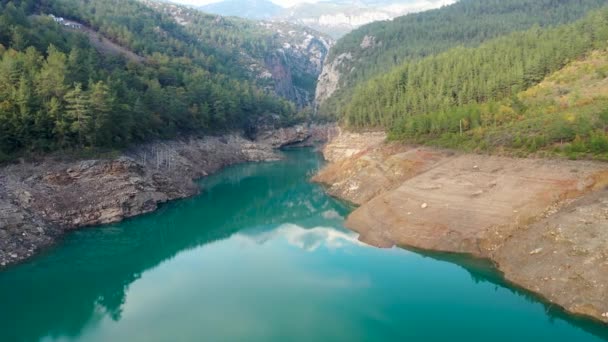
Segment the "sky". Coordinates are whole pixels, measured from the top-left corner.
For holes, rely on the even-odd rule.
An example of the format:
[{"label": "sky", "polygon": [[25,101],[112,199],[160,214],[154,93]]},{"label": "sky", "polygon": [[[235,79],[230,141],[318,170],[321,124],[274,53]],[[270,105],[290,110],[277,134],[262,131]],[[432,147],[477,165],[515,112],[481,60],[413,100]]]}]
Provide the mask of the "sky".
[{"label": "sky", "polygon": [[[315,3],[321,1],[319,0],[270,0],[273,2],[279,5],[284,7],[288,7],[301,3]],[[184,4],[195,5],[203,5],[207,4],[222,1],[220,0],[172,0],[172,1]]]},{"label": "sky", "polygon": [[[411,5],[420,4],[427,8],[438,7],[433,5],[429,3],[442,4],[452,3],[456,0],[405,0],[397,1],[397,0],[393,3],[398,4]],[[315,3],[323,0],[269,0],[276,4],[286,8],[302,3]],[[206,4],[223,1],[221,0],[171,0],[171,1],[184,4],[201,6]],[[357,1],[353,1],[353,3]]]}]

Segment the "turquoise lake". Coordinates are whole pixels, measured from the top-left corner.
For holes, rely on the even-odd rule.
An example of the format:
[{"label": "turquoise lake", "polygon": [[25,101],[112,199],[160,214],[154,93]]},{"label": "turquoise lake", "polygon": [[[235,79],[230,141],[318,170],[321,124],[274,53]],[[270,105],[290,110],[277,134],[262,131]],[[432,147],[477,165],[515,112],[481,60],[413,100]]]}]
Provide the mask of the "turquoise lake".
[{"label": "turquoise lake", "polygon": [[352,208],[327,196],[320,186],[309,183],[308,178],[323,164],[321,156],[309,149],[284,151],[285,160],[275,162],[237,165],[202,180],[202,194],[196,197],[163,205],[157,212],[108,226],[80,230],[69,234],[57,245],[25,263],[0,271],[0,341],[394,341],[608,341],[608,327],[568,315],[539,301],[529,294],[505,284],[500,275],[484,262],[461,256],[420,253],[397,248],[379,249],[360,243],[356,234],[343,228],[343,220]]}]

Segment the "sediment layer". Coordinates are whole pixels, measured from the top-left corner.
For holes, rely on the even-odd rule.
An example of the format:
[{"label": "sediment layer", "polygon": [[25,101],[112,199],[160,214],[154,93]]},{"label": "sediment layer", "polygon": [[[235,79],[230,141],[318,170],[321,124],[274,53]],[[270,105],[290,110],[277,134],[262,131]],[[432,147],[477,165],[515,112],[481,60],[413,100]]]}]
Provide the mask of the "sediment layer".
[{"label": "sediment layer", "polygon": [[285,145],[310,143],[326,139],[334,134],[335,127],[329,125],[308,127],[300,126],[286,128],[261,130],[253,141],[236,134],[215,137],[189,138],[167,141],[160,141],[132,147],[116,158],[87,160],[65,160],[49,157],[37,162],[26,162],[0,167],[0,268],[23,260],[33,255],[42,248],[50,245],[66,232],[79,228],[116,222],[156,210],[160,203],[196,195],[201,188],[193,181],[228,166],[238,163],[276,160],[281,157],[274,150]]},{"label": "sediment layer", "polygon": [[380,133],[351,134],[346,132],[327,145],[323,152],[332,162],[312,179],[325,184],[330,194],[360,205],[347,219],[346,226],[359,233],[362,241],[381,247],[402,246],[437,251],[461,253],[492,260],[508,280],[539,295],[573,313],[580,314],[608,323],[608,165],[599,162],[539,159],[525,159],[457,153],[450,151],[379,141]]}]

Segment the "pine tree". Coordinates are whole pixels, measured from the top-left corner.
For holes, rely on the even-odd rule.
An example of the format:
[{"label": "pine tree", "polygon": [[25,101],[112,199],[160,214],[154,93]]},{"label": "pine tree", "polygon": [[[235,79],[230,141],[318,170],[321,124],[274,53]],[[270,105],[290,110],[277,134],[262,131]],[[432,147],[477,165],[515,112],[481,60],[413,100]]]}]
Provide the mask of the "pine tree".
[{"label": "pine tree", "polygon": [[110,93],[109,87],[102,81],[99,81],[91,86],[90,95],[88,99],[88,109],[92,119],[91,126],[87,130],[92,140],[91,142],[93,146],[107,146],[111,145],[113,136],[117,131],[116,127],[121,126],[112,121],[112,114],[115,101],[114,97]]},{"label": "pine tree", "polygon": [[37,91],[42,100],[47,101],[54,97],[57,98],[63,98],[66,90],[65,83],[65,79],[67,71],[66,58],[65,54],[61,53],[55,46],[50,45],[47,51],[48,55],[39,74],[37,84]]},{"label": "pine tree", "polygon": [[85,138],[87,138],[90,132],[91,120],[89,104],[89,100],[86,92],[83,91],[80,83],[76,83],[73,89],[67,92],[65,96],[66,106],[66,117],[71,122],[70,127],[70,132],[77,135],[78,139],[78,144],[82,147],[84,146]]}]

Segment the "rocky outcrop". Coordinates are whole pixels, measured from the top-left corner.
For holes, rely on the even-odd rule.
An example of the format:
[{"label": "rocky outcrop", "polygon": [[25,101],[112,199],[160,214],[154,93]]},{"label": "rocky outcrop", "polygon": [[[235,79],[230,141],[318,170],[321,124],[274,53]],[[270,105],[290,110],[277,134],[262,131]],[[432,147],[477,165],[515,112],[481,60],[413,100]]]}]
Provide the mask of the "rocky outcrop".
[{"label": "rocky outcrop", "polygon": [[32,162],[6,166],[0,169],[0,267],[23,260],[32,255],[38,250],[53,243],[55,239],[67,231],[82,227],[117,222],[124,219],[156,210],[159,204],[170,200],[192,196],[200,190],[193,180],[215,172],[226,166],[238,163],[277,160],[279,156],[274,149],[287,145],[305,142],[331,131],[332,126],[298,126],[273,130],[261,130],[253,142],[236,134],[217,137],[191,138],[150,143],[130,148],[117,158],[109,159],[66,161],[48,158],[40,162]]},{"label": "rocky outcrop", "polygon": [[[383,248],[395,245],[436,251],[462,253],[492,260],[508,280],[537,294],[573,313],[586,315],[608,323],[608,227],[608,173],[605,163],[581,161],[522,159],[454,153],[449,151],[382,142],[372,139],[373,135],[344,133],[336,142],[326,145],[325,154],[335,160],[313,179],[327,185],[330,194],[360,205],[347,219],[346,226],[360,234],[360,240]],[[344,146],[350,138],[359,152],[344,158]]]},{"label": "rocky outcrop", "polygon": [[376,38],[375,36],[365,35],[360,45],[360,48],[363,49],[373,48],[375,47],[377,43]]},{"label": "rocky outcrop", "polygon": [[58,229],[43,222],[40,218],[33,214],[20,203],[28,203],[31,199],[28,193],[21,191],[15,191],[7,185],[12,181],[12,175],[1,174],[0,177],[0,268],[17,261],[22,260],[32,255],[42,246],[49,245],[59,233]]},{"label": "rocky outcrop", "polygon": [[377,147],[386,141],[386,133],[380,131],[376,132],[355,133],[353,132],[344,132],[338,127],[337,135],[331,140],[331,144],[325,147],[323,152],[325,159],[331,162],[338,162]]},{"label": "rocky outcrop", "polygon": [[339,89],[340,83],[340,72],[344,69],[344,64],[352,60],[352,55],[349,53],[342,53],[332,60],[327,59],[318,78],[315,96],[315,104],[320,105],[335,93]]},{"label": "rocky outcrop", "polygon": [[270,130],[262,131],[261,133],[257,134],[256,141],[263,144],[270,146],[273,148],[278,148],[282,147],[286,145],[291,145],[301,143],[307,140],[311,137],[311,130],[303,126],[295,126],[297,127],[282,128]]},{"label": "rocky outcrop", "polygon": [[[188,32],[190,25],[194,27],[192,33],[200,39],[200,43],[222,52],[218,56],[231,55],[236,63],[232,67],[243,68],[256,86],[274,93],[296,104],[299,109],[313,104],[316,82],[322,68],[323,61],[334,41],[331,37],[308,27],[284,21],[245,21],[235,18],[202,14],[194,8],[161,1],[141,0],[148,6],[174,19],[177,24],[185,27]],[[241,30],[248,30],[251,35],[250,43],[234,44],[231,34]],[[200,36],[197,32],[209,28],[217,29],[217,33],[210,36]],[[240,15],[246,15],[247,3],[239,11]],[[160,27],[158,33],[164,33]]]},{"label": "rocky outcrop", "polygon": [[263,65],[253,60],[251,66],[259,79],[268,79],[274,92],[280,96],[292,101],[300,108],[309,106],[314,102],[316,81],[322,70],[324,61],[330,48],[335,43],[332,39],[310,29],[277,22],[264,22],[259,24],[276,33],[273,38],[281,46],[265,56]]},{"label": "rocky outcrop", "polygon": [[[328,33],[337,38],[346,34],[341,40],[341,44],[336,45],[326,60],[322,71],[319,76],[315,98],[315,105],[319,106],[333,96],[337,90],[342,89],[349,93],[355,85],[347,76],[352,73],[357,73],[359,78],[372,76],[380,71],[371,74],[368,67],[377,63],[383,63],[378,58],[378,51],[385,51],[390,45],[390,39],[384,42],[388,37],[387,33],[377,26],[391,25],[388,21],[406,14],[420,12],[453,4],[455,0],[440,0],[436,1],[422,1],[411,3],[403,3],[403,1],[390,1],[380,4],[330,4],[323,2],[315,5],[307,4],[298,6],[307,8],[290,9],[286,17],[291,21],[301,23],[322,32]],[[316,6],[324,7],[322,16],[312,9]],[[377,23],[364,26],[355,30],[355,28],[373,22]],[[387,24],[377,24],[385,20]]]}]

